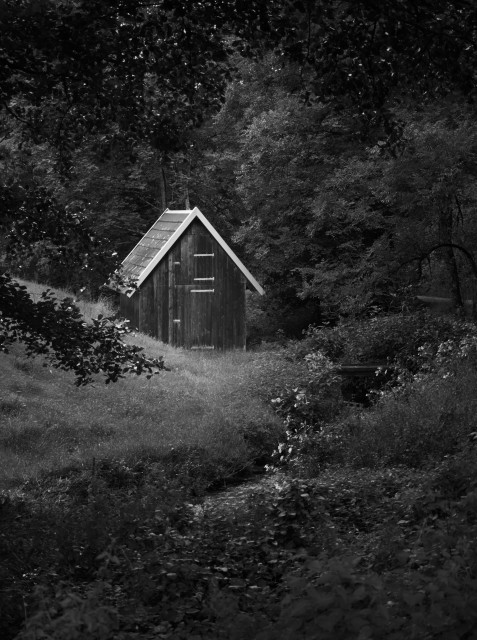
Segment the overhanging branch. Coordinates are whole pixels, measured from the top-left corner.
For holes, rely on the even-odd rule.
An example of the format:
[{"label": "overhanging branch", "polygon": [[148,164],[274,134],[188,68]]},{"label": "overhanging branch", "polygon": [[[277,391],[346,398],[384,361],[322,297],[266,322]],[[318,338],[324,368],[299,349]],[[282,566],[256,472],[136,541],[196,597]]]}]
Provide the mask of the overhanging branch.
[{"label": "overhanging branch", "polygon": [[453,243],[441,243],[434,246],[428,250],[401,263],[396,270],[396,272],[400,270],[409,264],[418,261],[421,263],[425,260],[428,259],[433,252],[441,248],[446,248],[451,247],[458,250],[465,255],[468,261],[471,268],[473,274],[477,281],[477,264],[471,252],[464,247],[460,245]]}]

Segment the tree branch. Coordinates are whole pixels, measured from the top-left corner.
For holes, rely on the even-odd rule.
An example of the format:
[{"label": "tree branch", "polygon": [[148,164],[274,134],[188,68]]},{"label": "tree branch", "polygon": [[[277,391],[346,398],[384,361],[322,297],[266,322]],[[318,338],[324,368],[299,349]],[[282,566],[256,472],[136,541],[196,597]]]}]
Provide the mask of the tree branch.
[{"label": "tree branch", "polygon": [[400,264],[396,271],[396,272],[407,265],[418,260],[421,264],[424,260],[428,259],[433,252],[441,248],[447,248],[451,247],[459,251],[465,255],[471,267],[472,272],[477,281],[477,264],[471,252],[465,248],[460,245],[453,243],[441,243],[434,246],[430,249],[425,252],[406,261]]}]

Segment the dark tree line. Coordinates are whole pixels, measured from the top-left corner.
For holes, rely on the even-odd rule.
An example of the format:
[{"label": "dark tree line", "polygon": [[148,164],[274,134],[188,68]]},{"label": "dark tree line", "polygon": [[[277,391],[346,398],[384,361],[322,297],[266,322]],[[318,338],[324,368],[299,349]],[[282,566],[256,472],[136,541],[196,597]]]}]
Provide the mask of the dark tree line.
[{"label": "dark tree line", "polygon": [[[52,284],[89,288],[94,292],[165,206],[183,206],[187,201],[201,207],[261,277],[269,294],[259,312],[275,319],[275,329],[294,308],[309,309],[302,322],[315,318],[318,307],[336,314],[366,313],[377,306],[396,309],[413,286],[433,292],[440,282],[459,306],[473,291],[472,261],[477,229],[474,224],[476,159],[475,86],[477,9],[471,0],[365,1],[224,0],[139,2],[135,0],[1,0],[0,5],[0,223],[4,237],[1,249],[5,267]],[[11,306],[1,303],[4,334],[19,294],[11,280],[4,280]]]}]

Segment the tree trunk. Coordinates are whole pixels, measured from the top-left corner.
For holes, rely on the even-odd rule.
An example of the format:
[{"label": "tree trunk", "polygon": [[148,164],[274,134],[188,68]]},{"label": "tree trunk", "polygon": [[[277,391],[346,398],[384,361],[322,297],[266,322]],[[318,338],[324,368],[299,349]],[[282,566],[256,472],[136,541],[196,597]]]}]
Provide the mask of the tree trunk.
[{"label": "tree trunk", "polygon": [[154,159],[154,167],[156,172],[156,176],[154,180],[154,188],[153,186],[154,199],[157,204],[158,209],[160,209],[159,213],[162,214],[167,207],[167,188],[166,177],[164,167],[164,159],[161,153],[155,150]]},{"label": "tree trunk", "polygon": [[158,179],[160,195],[161,209],[161,215],[167,207],[167,198],[165,173],[164,169],[161,165],[158,169]]},{"label": "tree trunk", "polygon": [[186,168],[185,189],[185,207],[186,209],[190,209],[189,183],[191,174],[191,161],[189,155],[187,155],[186,160],[187,164]]},{"label": "tree trunk", "polygon": [[450,280],[450,293],[453,305],[456,310],[462,312],[464,307],[461,290],[459,276],[457,261],[452,244],[453,230],[453,209],[449,206],[440,210],[439,215],[439,228],[440,242],[446,246],[442,247],[445,262]]}]

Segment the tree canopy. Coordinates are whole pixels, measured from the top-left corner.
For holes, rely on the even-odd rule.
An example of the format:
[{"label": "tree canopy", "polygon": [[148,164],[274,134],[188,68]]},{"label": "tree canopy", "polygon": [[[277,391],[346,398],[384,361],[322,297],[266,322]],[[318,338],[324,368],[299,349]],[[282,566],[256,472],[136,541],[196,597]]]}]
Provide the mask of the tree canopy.
[{"label": "tree canopy", "polygon": [[410,286],[449,292],[458,306],[472,291],[474,272],[475,83],[477,7],[469,0],[419,0],[339,2],[332,0],[223,0],[138,2],[134,0],[0,0],[0,225],[4,233],[2,247],[4,267],[51,284],[90,288],[93,294],[165,206],[183,206],[190,201],[206,210],[214,223],[263,279],[268,294],[263,307],[276,317],[299,305],[327,307],[337,313],[353,313],[400,300]]}]

